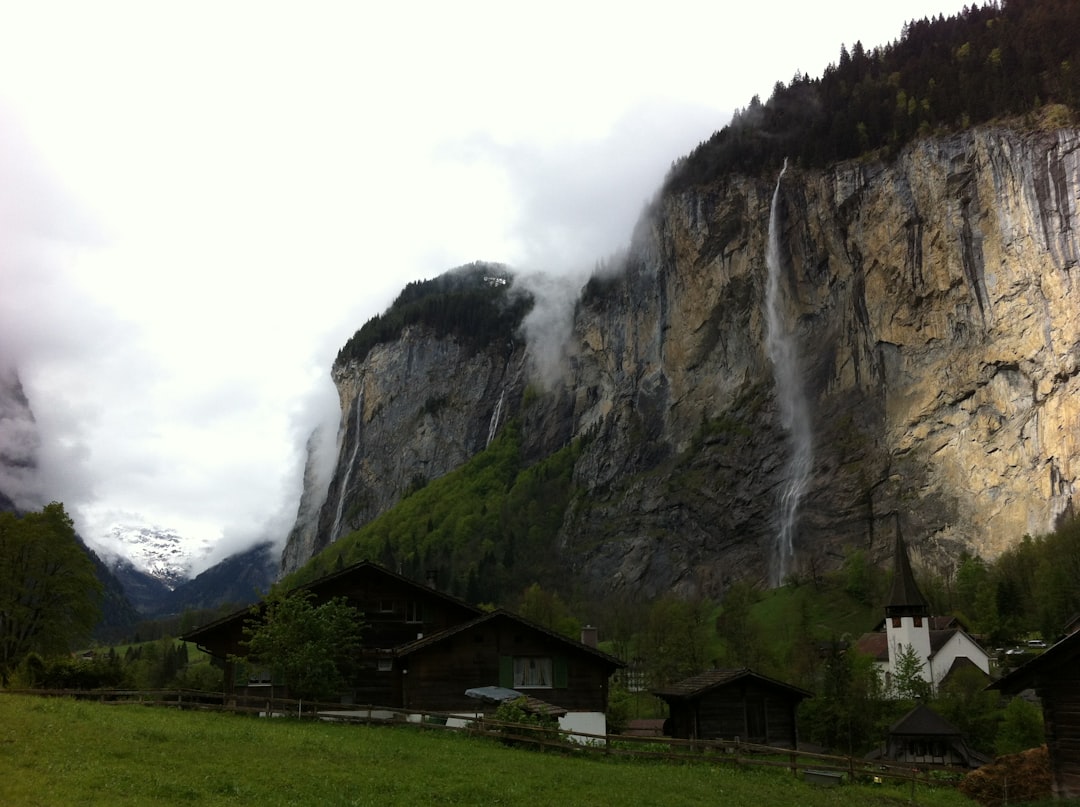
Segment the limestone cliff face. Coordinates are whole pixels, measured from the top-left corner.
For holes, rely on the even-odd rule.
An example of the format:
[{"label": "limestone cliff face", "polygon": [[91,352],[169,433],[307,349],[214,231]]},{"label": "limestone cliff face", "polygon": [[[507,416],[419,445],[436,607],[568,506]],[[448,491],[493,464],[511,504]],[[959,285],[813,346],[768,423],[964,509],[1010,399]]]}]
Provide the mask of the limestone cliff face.
[{"label": "limestone cliff face", "polygon": [[[788,169],[779,188],[782,299],[794,331],[813,428],[813,473],[798,514],[794,570],[831,565],[845,547],[858,546],[884,556],[897,530],[930,561],[945,562],[965,547],[991,557],[1027,533],[1045,532],[1071,505],[1079,468],[1080,291],[1073,291],[1080,254],[1080,131],[1033,133],[987,128],[918,143],[889,165],[871,161],[842,164],[824,173]],[[431,479],[484,447],[497,402],[521,418],[532,457],[555,450],[576,434],[591,434],[574,473],[581,495],[566,515],[559,549],[580,580],[597,589],[720,593],[732,578],[764,579],[775,547],[777,495],[784,482],[787,440],[779,421],[772,369],[765,347],[766,242],[775,177],[734,177],[660,198],[637,226],[625,266],[609,278],[595,278],[583,291],[567,341],[567,367],[556,388],[525,397],[524,356],[492,350],[467,357],[455,343],[412,332],[335,375],[344,408],[339,469],[319,518],[314,549],[392,504],[411,480]]]},{"label": "limestone cliff face", "polygon": [[522,346],[495,345],[477,352],[451,338],[437,339],[421,328],[408,328],[396,342],[375,347],[362,363],[352,362],[334,367],[333,378],[341,400],[342,417],[339,429],[337,466],[321,506],[311,485],[314,475],[308,471],[298,517],[284,550],[281,567],[285,573],[294,570],[338,538],[393,506],[408,490],[447,473],[483,449],[507,416],[520,404],[526,379],[522,369]]}]

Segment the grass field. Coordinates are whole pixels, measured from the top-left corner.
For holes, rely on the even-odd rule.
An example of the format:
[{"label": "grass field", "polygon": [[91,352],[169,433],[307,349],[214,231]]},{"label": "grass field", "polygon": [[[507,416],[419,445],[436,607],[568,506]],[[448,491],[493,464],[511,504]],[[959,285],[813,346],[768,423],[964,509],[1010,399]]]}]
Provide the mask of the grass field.
[{"label": "grass field", "polygon": [[[111,706],[60,699],[44,699],[0,693],[0,805],[57,807],[143,805],[408,805],[445,804],[478,805],[713,805],[766,807],[836,805],[908,805],[911,787],[846,785],[825,790],[803,783],[784,771],[633,761],[504,747],[494,740],[404,726],[365,727],[254,718],[136,706]],[[947,788],[917,788],[917,804],[956,807],[973,804]]]}]

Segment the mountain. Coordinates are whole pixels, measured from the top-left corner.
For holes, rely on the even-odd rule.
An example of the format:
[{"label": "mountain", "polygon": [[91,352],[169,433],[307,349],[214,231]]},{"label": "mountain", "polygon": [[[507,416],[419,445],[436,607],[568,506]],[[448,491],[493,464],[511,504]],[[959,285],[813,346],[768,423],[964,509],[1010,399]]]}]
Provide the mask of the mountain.
[{"label": "mountain", "polygon": [[[296,572],[318,554],[324,570],[360,529],[364,553],[413,571],[431,564],[455,593],[518,564],[520,543],[510,546],[497,530],[515,517],[543,524],[544,570],[566,592],[719,595],[736,579],[778,585],[786,576],[834,566],[855,547],[884,562],[898,534],[922,562],[945,569],[965,550],[992,558],[1027,534],[1046,532],[1072,510],[1080,464],[1077,430],[1080,363],[1080,312],[1074,287],[1080,258],[1080,135],[1066,106],[1030,106],[1024,117],[952,129],[927,127],[890,146],[824,164],[794,160],[784,173],[767,153],[729,170],[713,170],[718,137],[683,162],[639,220],[625,254],[605,263],[562,311],[506,269],[501,284],[484,286],[494,271],[482,264],[455,270],[442,281],[471,289],[481,338],[443,321],[439,283],[419,284],[350,340],[331,368],[342,406],[336,470],[326,490],[305,489],[300,517],[283,554],[283,571]],[[494,484],[473,511],[440,514],[432,497],[411,506],[441,479],[459,479],[445,495],[466,498],[472,483]],[[508,501],[530,470],[550,477],[555,457],[572,464],[559,496]],[[1012,3],[1007,13],[1062,8],[1061,3]],[[963,41],[945,39],[944,60],[964,58]],[[885,56],[861,53],[866,77]],[[418,509],[413,521],[385,521],[389,513]],[[542,570],[518,567],[516,580]]]},{"label": "mountain", "polygon": [[137,565],[127,557],[116,558],[110,566],[111,572],[120,582],[127,597],[144,618],[154,618],[177,614],[193,609],[213,609],[226,604],[244,605],[256,601],[276,579],[279,561],[271,543],[265,542],[231,556],[193,577],[186,576],[191,560],[182,550],[179,536],[174,531],[138,528],[120,531],[126,536],[135,537],[133,544],[144,565]]},{"label": "mountain", "polygon": [[181,583],[189,579],[193,557],[185,546],[182,536],[174,530],[150,526],[112,525],[104,537],[105,544],[118,548],[119,556],[114,563],[114,569],[122,569],[124,574],[130,576],[135,572],[149,577],[161,583],[165,591],[172,591]]},{"label": "mountain", "polygon": [[213,609],[226,604],[240,606],[255,602],[266,593],[277,577],[279,558],[272,543],[264,542],[242,552],[232,555],[194,577],[181,583],[162,599],[163,605],[161,612],[180,613],[186,610]]}]

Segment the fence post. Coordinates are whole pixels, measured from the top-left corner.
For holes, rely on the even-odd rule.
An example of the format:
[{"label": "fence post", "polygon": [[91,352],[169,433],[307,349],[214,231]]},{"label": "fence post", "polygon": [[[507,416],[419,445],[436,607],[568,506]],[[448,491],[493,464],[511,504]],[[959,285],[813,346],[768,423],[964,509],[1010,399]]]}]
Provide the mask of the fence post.
[{"label": "fence post", "polygon": [[791,767],[793,777],[798,778],[797,752],[793,749],[790,755]]}]

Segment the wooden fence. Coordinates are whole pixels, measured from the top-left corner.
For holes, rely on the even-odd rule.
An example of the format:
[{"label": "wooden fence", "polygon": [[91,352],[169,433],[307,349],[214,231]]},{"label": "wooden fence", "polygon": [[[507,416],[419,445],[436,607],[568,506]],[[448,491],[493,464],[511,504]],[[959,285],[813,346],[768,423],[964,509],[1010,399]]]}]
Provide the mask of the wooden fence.
[{"label": "wooden fence", "polygon": [[896,780],[929,786],[954,786],[968,770],[951,766],[894,763],[765,746],[734,740],[685,740],[666,737],[644,737],[628,735],[601,735],[495,720],[478,712],[474,715],[397,709],[393,707],[291,700],[266,696],[235,696],[194,690],[172,689],[168,690],[8,690],[9,693],[93,701],[109,705],[137,705],[235,713],[252,716],[318,720],[365,725],[407,724],[426,730],[446,730],[495,738],[504,743],[536,746],[541,751],[551,749],[570,754],[594,754],[609,757],[707,763],[737,767],[757,766],[789,769],[794,777],[873,781]]}]

